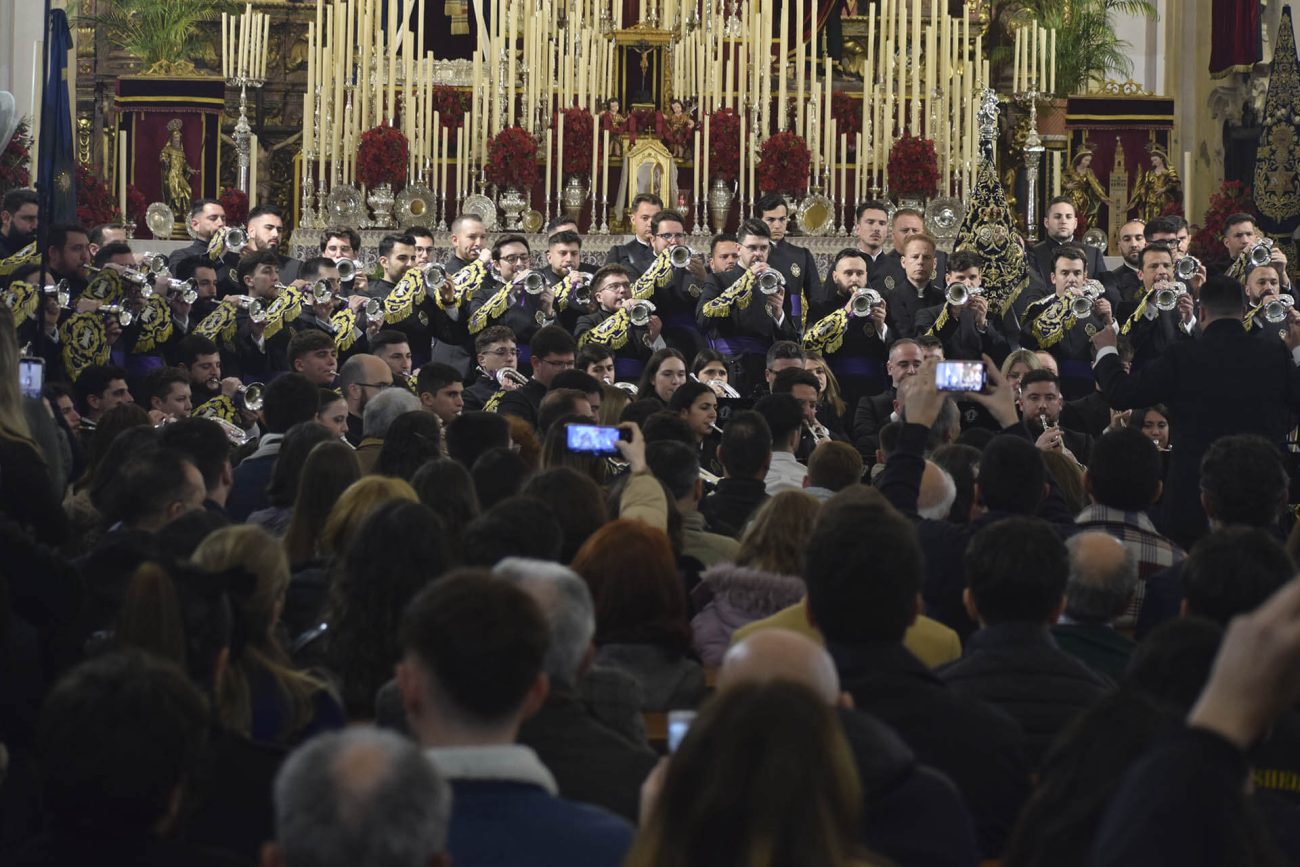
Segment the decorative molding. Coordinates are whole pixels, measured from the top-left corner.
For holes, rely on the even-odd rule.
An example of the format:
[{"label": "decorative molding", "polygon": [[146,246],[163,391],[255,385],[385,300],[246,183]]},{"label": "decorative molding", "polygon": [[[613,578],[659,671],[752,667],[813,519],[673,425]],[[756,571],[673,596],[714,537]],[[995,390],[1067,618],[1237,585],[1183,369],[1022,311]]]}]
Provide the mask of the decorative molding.
[{"label": "decorative molding", "polygon": [[1089,93],[1094,94],[1121,96],[1155,96],[1152,92],[1143,88],[1142,84],[1131,79],[1121,82],[1111,79],[1107,79],[1099,84]]}]

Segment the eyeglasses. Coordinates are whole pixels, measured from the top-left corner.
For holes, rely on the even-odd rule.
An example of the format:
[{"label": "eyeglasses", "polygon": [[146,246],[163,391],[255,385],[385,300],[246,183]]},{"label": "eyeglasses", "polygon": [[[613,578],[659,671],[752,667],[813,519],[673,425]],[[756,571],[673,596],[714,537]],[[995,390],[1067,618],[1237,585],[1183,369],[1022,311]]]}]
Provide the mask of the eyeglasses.
[{"label": "eyeglasses", "polygon": [[683,232],[678,232],[674,233],[670,232],[664,232],[656,235],[660,240],[669,241],[678,241],[686,238],[686,234]]},{"label": "eyeglasses", "polygon": [[500,257],[499,261],[515,264],[521,264],[529,261],[529,254],[515,254],[513,255]]},{"label": "eyeglasses", "polygon": [[491,350],[487,350],[483,353],[499,357],[514,356],[518,356],[519,352],[517,348],[513,347],[504,347]]},{"label": "eyeglasses", "polygon": [[571,369],[575,366],[575,362],[573,358],[568,358],[559,360],[541,359],[534,359],[534,364],[545,364],[552,367],[563,369]]},{"label": "eyeglasses", "polygon": [[372,388],[379,390],[387,389],[393,386],[393,383],[370,383],[360,382],[355,385]]}]

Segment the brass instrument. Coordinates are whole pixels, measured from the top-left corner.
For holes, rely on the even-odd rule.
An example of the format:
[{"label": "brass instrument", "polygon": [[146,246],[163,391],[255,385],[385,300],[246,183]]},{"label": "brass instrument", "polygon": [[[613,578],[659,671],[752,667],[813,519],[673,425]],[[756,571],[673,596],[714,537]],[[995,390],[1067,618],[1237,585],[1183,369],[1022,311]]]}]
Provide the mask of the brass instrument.
[{"label": "brass instrument", "polygon": [[254,413],[260,412],[264,404],[266,386],[258,381],[239,387],[236,392],[233,401],[237,408]]},{"label": "brass instrument", "polygon": [[947,303],[955,307],[960,307],[965,305],[970,301],[973,296],[983,294],[983,287],[969,287],[965,284],[960,282],[954,282],[947,286],[945,292],[945,296]]},{"label": "brass instrument", "polygon": [[1175,281],[1164,285],[1154,291],[1153,304],[1159,311],[1170,311],[1175,309],[1180,298],[1188,292],[1185,283]]},{"label": "brass instrument", "polygon": [[546,288],[546,283],[544,278],[540,272],[536,271],[530,271],[520,280],[516,280],[515,283],[522,283],[523,288],[526,293],[532,295],[537,295],[542,293]]},{"label": "brass instrument", "polygon": [[364,270],[363,264],[356,260],[350,259],[340,259],[335,264],[338,271],[340,282],[344,283],[353,282],[357,273]]},{"label": "brass instrument", "polygon": [[430,286],[438,286],[447,280],[447,274],[444,266],[439,263],[431,262],[422,267],[425,279]]},{"label": "brass instrument", "polygon": [[1254,245],[1250,250],[1248,256],[1248,262],[1253,267],[1257,267],[1269,264],[1272,258],[1273,248],[1274,245],[1272,239],[1266,237],[1258,241]]},{"label": "brass instrument", "polygon": [[1073,297],[1070,302],[1070,312],[1077,319],[1083,319],[1089,316],[1097,299],[1103,294],[1103,288],[1099,282],[1094,280],[1090,280],[1085,283],[1081,295]]},{"label": "brass instrument", "polygon": [[651,301],[640,299],[631,304],[629,308],[629,320],[633,326],[644,327],[648,325],[652,315],[656,309],[655,305]]},{"label": "brass instrument", "polygon": [[131,311],[124,306],[119,304],[109,304],[107,305],[102,305],[98,308],[98,312],[110,315],[115,315],[118,319],[120,325],[125,328],[130,326],[134,320],[135,316]]},{"label": "brass instrument", "polygon": [[186,304],[194,304],[198,299],[198,292],[192,279],[186,280],[180,280],[173,278],[168,278],[167,290],[169,295],[174,294],[179,294],[181,301]]},{"label": "brass instrument", "polygon": [[740,398],[739,392],[729,385],[727,381],[720,379],[713,379],[706,382],[701,380],[693,373],[689,374],[691,379],[697,382],[702,382],[716,393],[717,391],[721,390],[724,397],[733,398]]},{"label": "brass instrument", "polygon": [[382,322],[384,318],[384,314],[382,302],[378,299],[374,298],[369,298],[366,302],[363,309],[367,318],[370,322]]},{"label": "brass instrument", "polygon": [[239,253],[247,246],[249,239],[246,231],[238,227],[228,227],[224,230],[223,243],[225,248],[228,252]]},{"label": "brass instrument", "polygon": [[1294,305],[1294,301],[1290,296],[1282,295],[1274,298],[1263,305],[1263,313],[1265,320],[1272,324],[1281,324],[1287,320]]},{"label": "brass instrument", "polygon": [[42,293],[46,295],[51,295],[56,298],[59,307],[65,309],[69,307],[71,300],[71,294],[70,285],[66,279],[61,279],[56,284],[42,286]]},{"label": "brass instrument", "polygon": [[493,377],[499,384],[504,386],[508,382],[520,386],[526,385],[531,381],[530,377],[525,375],[513,368],[508,367],[504,367],[499,369]]},{"label": "brass instrument", "polygon": [[694,255],[694,253],[689,246],[683,244],[671,247],[668,252],[668,257],[670,265],[674,268],[679,269],[686,268]]},{"label": "brass instrument", "polygon": [[884,300],[878,292],[869,288],[864,288],[855,291],[851,301],[851,309],[854,317],[868,317],[871,313],[872,309],[883,304]]},{"label": "brass instrument", "polygon": [[803,429],[812,436],[816,444],[819,445],[832,439],[829,430],[819,422],[811,425],[806,419],[803,423]]},{"label": "brass instrument", "polygon": [[614,383],[614,386],[628,393],[631,398],[635,399],[638,394],[638,388],[634,383],[618,381]]},{"label": "brass instrument", "polygon": [[254,323],[260,323],[265,321],[267,317],[267,307],[261,299],[244,296],[238,296],[238,306],[248,311],[249,319]]},{"label": "brass instrument", "polygon": [[334,294],[331,286],[328,280],[322,279],[318,279],[309,286],[308,291],[314,305],[322,305],[327,304],[334,300]]},{"label": "brass instrument", "polygon": [[1175,276],[1182,281],[1189,281],[1195,277],[1201,267],[1201,262],[1196,258],[1189,255],[1182,258],[1175,264],[1174,268]]},{"label": "brass instrument", "polygon": [[782,274],[774,269],[769,268],[760,273],[757,279],[758,290],[765,295],[771,295],[775,294],[783,289],[785,285],[785,280]]}]

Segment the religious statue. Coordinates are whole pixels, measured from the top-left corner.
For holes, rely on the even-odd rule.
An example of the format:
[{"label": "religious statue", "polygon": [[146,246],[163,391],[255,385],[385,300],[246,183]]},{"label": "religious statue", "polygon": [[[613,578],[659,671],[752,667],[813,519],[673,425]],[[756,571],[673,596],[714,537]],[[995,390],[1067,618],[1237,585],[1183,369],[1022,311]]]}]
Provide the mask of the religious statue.
[{"label": "religious statue", "polygon": [[1063,193],[1072,199],[1079,222],[1078,231],[1099,225],[1100,206],[1104,203],[1109,203],[1109,199],[1100,182],[1090,167],[1094,152],[1089,146],[1083,144],[1075,155],[1070,168],[1065,172],[1064,181],[1062,185]]},{"label": "religious statue", "polygon": [[182,139],[182,121],[178,118],[170,121],[167,125],[170,135],[168,143],[162,149],[159,156],[161,168],[163,191],[163,198],[176,214],[188,214],[193,195],[190,178],[198,172],[188,165]]},{"label": "religious statue", "polygon": [[693,119],[685,110],[683,102],[679,99],[673,99],[670,103],[670,110],[665,121],[666,133],[665,139],[671,153],[674,158],[679,160],[686,159],[692,143],[692,136],[695,126]]},{"label": "religious statue", "polygon": [[612,98],[607,101],[605,110],[601,116],[601,128],[610,131],[610,157],[622,157],[622,142],[620,136],[629,131],[628,117],[620,112],[620,101],[616,98]]},{"label": "religious statue", "polygon": [[1144,171],[1140,168],[1132,194],[1130,212],[1137,218],[1147,222],[1161,215],[1170,204],[1180,204],[1182,197],[1182,187],[1181,180],[1176,170],[1169,166],[1166,151],[1154,143],[1148,144],[1147,149],[1150,155],[1151,167]]}]

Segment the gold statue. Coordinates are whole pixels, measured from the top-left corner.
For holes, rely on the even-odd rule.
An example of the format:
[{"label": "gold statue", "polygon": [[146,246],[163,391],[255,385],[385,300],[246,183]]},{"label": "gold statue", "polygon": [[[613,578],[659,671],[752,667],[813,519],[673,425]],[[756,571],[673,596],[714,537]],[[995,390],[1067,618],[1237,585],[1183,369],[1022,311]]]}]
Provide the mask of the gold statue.
[{"label": "gold statue", "polygon": [[1079,222],[1078,231],[1098,226],[1100,208],[1103,203],[1109,203],[1108,196],[1090,167],[1094,152],[1086,143],[1076,152],[1070,168],[1066,171],[1062,187],[1063,193],[1072,199]]},{"label": "gold statue", "polygon": [[1181,180],[1176,170],[1169,166],[1167,152],[1153,142],[1146,145],[1150,156],[1151,168],[1145,171],[1139,168],[1139,174],[1134,186],[1130,211],[1136,218],[1148,222],[1164,213],[1168,205],[1181,203],[1182,196],[1182,187]]},{"label": "gold statue", "polygon": [[167,124],[170,135],[168,143],[164,146],[159,155],[163,182],[163,198],[176,214],[188,214],[193,197],[193,193],[190,178],[198,172],[188,165],[182,139],[182,121],[178,117]]}]

